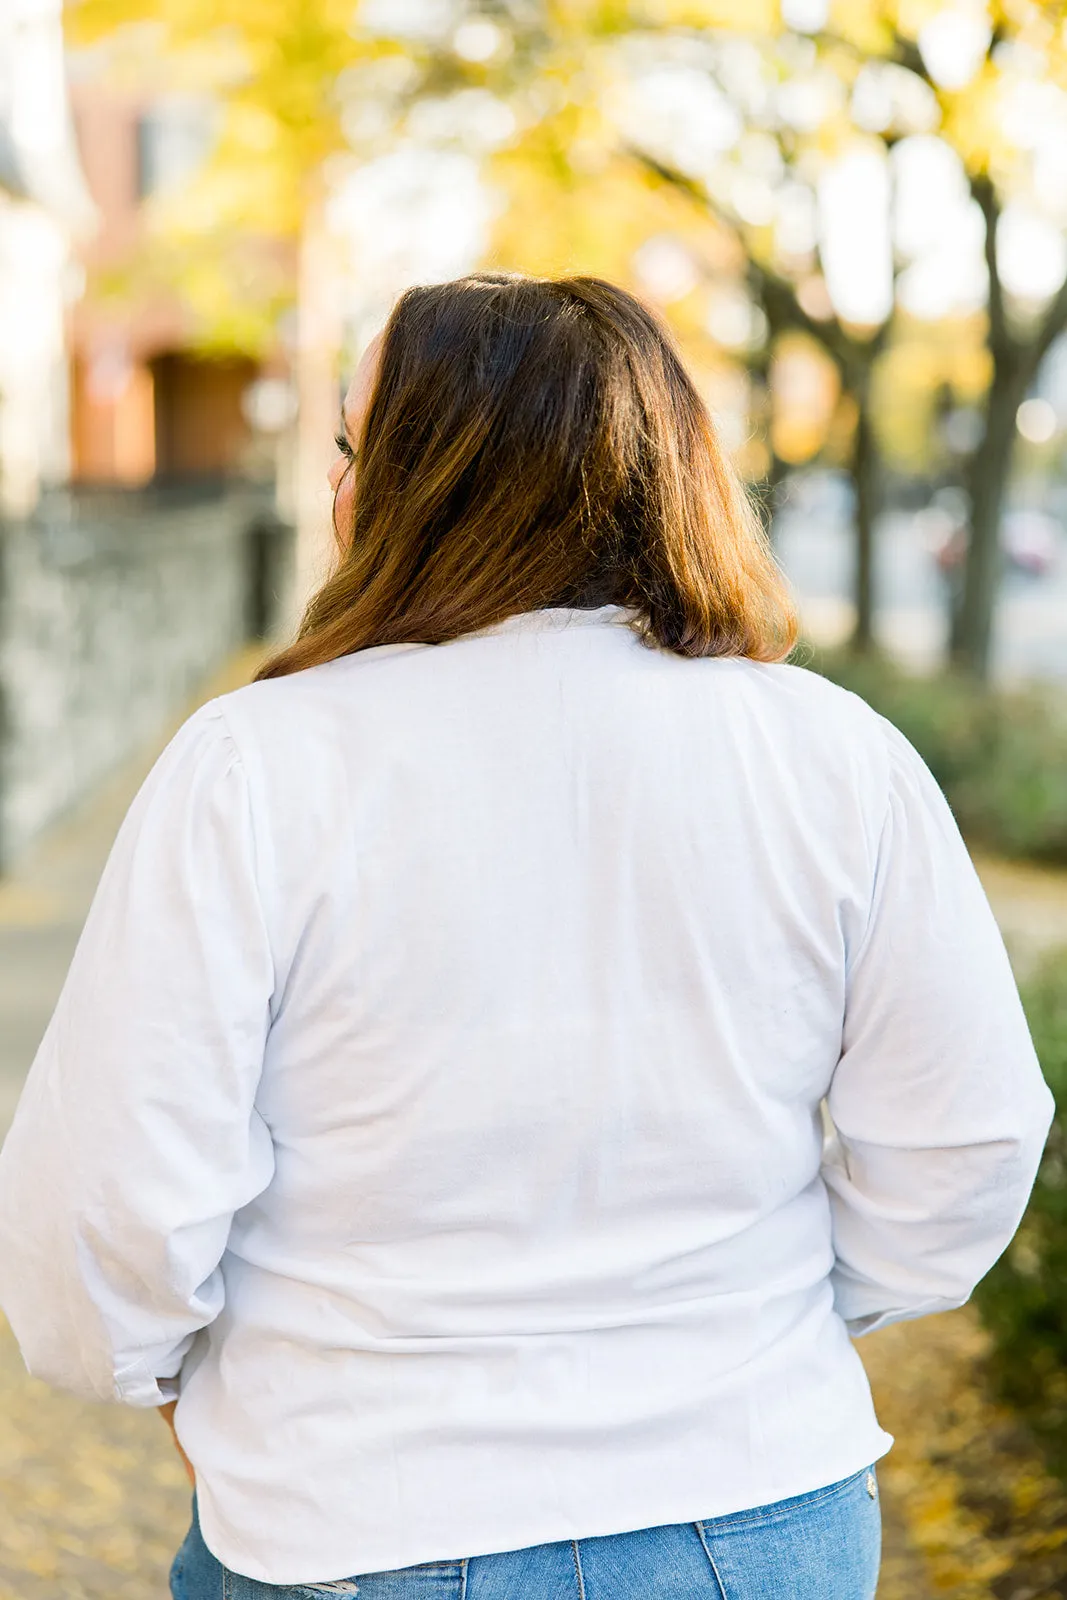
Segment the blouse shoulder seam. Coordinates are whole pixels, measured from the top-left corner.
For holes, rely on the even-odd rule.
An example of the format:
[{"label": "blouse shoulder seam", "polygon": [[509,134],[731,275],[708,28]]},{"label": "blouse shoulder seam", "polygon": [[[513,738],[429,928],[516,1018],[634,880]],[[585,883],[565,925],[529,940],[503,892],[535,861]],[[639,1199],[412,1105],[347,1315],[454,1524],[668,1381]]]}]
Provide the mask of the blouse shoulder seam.
[{"label": "blouse shoulder seam", "polygon": [[221,697],[214,697],[199,708],[198,714],[218,722],[222,737],[232,753],[232,764],[239,771],[245,797],[245,808],[251,840],[253,873],[259,894],[262,902],[261,855],[259,845],[256,811],[253,798],[253,788],[242,750],[222,703]]},{"label": "blouse shoulder seam", "polygon": [[216,723],[221,741],[227,746],[232,755],[232,764],[239,769],[249,798],[249,807],[251,812],[251,786],[243,751],[222,703],[222,697],[216,696],[201,705],[190,720],[200,719],[203,724]]}]

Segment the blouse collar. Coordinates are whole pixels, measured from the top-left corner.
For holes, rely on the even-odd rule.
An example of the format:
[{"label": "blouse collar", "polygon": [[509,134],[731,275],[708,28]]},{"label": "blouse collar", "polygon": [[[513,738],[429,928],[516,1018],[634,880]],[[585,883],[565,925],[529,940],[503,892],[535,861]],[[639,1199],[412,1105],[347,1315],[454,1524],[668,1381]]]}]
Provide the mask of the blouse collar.
[{"label": "blouse collar", "polygon": [[566,628],[609,624],[630,625],[637,619],[639,614],[636,608],[613,604],[592,608],[564,607],[548,607],[515,614],[496,623],[468,633],[465,637],[480,637],[503,633],[558,631]]}]

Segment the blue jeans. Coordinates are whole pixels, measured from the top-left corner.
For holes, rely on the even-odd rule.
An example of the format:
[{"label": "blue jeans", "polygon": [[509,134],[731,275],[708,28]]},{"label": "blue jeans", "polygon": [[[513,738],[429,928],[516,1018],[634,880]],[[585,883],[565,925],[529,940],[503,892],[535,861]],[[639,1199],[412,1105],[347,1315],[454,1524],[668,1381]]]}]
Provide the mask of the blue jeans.
[{"label": "blue jeans", "polygon": [[279,1587],[244,1577],[223,1568],[202,1542],[194,1504],[192,1527],[173,1564],[170,1583],[173,1600],[324,1600],[331,1596],[359,1596],[361,1600],[874,1600],[880,1559],[881,1523],[874,1470],[869,1468],[832,1486],[758,1508],[701,1522],[662,1526],[625,1534],[538,1545],[512,1552],[430,1563],[331,1582]]}]

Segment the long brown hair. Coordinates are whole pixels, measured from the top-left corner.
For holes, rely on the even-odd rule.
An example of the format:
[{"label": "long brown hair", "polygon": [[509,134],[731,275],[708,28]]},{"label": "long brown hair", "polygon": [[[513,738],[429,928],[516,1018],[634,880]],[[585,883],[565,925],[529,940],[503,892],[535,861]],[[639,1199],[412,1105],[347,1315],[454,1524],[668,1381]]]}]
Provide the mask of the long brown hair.
[{"label": "long brown hair", "polygon": [[771,662],[787,655],[796,638],[796,614],[759,522],[719,446],[714,426],[664,327],[636,298],[608,282],[587,276],[553,280],[485,274],[407,291],[396,304],[384,333],[378,373],[356,454],[352,525],[339,530],[340,560],[307,607],[296,640],[266,663],[258,677],[280,676],[377,645],[405,642],[440,643],[538,608],[614,602],[634,609],[646,641],[686,656],[740,656]]}]

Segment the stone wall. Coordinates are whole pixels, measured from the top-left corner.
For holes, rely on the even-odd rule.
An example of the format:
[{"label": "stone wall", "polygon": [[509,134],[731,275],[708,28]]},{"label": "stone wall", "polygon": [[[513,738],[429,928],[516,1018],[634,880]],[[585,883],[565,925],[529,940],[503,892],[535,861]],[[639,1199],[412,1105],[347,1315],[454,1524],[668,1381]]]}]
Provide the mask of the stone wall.
[{"label": "stone wall", "polygon": [[272,596],[284,600],[286,535],[272,518],[262,493],[232,489],[222,492],[155,491],[48,496],[30,520],[0,527],[0,872],[18,858],[47,826],[76,804],[182,706],[201,682],[245,641],[269,629]]}]

